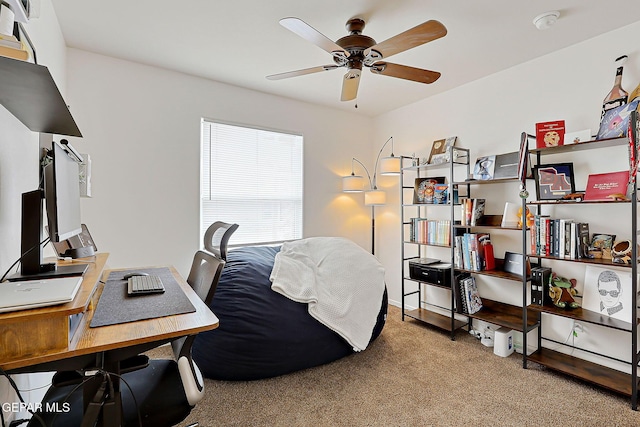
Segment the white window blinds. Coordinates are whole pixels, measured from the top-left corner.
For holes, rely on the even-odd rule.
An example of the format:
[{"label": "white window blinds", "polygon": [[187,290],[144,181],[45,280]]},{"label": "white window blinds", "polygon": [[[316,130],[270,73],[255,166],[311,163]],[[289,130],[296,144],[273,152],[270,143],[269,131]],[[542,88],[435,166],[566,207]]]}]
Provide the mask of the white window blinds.
[{"label": "white window blinds", "polygon": [[230,243],[236,245],[282,242],[302,237],[303,155],[303,140],[302,136],[202,120],[201,180],[201,244],[206,230],[215,220],[239,224],[239,228],[234,234]]}]

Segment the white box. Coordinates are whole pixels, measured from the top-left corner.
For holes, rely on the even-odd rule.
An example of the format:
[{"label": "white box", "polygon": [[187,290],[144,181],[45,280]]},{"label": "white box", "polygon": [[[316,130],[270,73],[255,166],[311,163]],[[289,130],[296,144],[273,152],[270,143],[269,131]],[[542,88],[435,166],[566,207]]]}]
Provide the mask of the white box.
[{"label": "white box", "polygon": [[513,331],[510,329],[502,327],[495,331],[494,342],[494,354],[502,357],[506,357],[510,355],[514,352],[514,348]]}]

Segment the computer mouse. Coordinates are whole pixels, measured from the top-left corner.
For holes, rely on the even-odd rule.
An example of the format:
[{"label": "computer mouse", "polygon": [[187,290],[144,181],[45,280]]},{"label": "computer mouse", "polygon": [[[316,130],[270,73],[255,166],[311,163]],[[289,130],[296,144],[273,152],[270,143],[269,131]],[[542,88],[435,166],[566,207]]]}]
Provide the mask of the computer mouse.
[{"label": "computer mouse", "polygon": [[125,280],[127,280],[132,277],[137,276],[147,276],[150,274],[143,272],[130,272],[132,273],[128,273],[122,278]]}]

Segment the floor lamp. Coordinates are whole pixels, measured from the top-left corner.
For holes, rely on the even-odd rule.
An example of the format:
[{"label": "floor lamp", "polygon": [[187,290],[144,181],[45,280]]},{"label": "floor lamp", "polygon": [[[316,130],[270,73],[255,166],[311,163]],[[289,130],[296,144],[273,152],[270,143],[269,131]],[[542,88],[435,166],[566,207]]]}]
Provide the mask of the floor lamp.
[{"label": "floor lamp", "polygon": [[[390,137],[383,145],[378,153],[374,167],[372,176],[364,164],[356,158],[352,158],[351,164],[352,168],[351,175],[343,177],[343,192],[364,192],[364,202],[365,206],[371,206],[371,243],[372,241],[371,253],[375,255],[375,206],[385,205],[386,201],[386,193],[378,189],[376,182],[378,164],[380,161],[380,175],[399,175],[401,166],[401,157],[395,157],[393,153],[393,137]],[[364,170],[367,176],[369,185],[369,189],[365,191],[365,181],[362,175],[355,175],[354,166],[354,162],[357,162]],[[385,147],[391,141],[391,156],[379,159]]]}]

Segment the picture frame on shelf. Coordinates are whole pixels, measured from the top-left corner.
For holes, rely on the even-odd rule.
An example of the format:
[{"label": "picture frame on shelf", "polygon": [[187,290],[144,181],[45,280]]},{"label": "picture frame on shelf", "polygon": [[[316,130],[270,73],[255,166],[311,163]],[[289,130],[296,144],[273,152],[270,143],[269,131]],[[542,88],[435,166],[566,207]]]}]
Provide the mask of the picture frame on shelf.
[{"label": "picture frame on shelf", "polygon": [[473,179],[478,180],[490,180],[494,178],[495,165],[496,159],[496,155],[492,155],[488,156],[484,156],[477,158],[474,166],[472,175]]},{"label": "picture frame on shelf", "polygon": [[612,268],[605,268],[589,265],[585,269],[584,289],[583,293],[582,308],[588,310],[610,317],[631,323],[633,310],[631,306],[632,296],[632,277],[631,272]]},{"label": "picture frame on shelf", "polygon": [[445,163],[449,161],[449,152],[451,147],[455,145],[457,137],[455,136],[434,141],[431,150],[427,163],[430,164],[438,164]]},{"label": "picture frame on shelf", "polygon": [[445,177],[431,177],[427,178],[415,178],[413,201],[414,204],[435,204],[435,186],[438,184],[445,184]]},{"label": "picture frame on shelf", "polygon": [[575,193],[575,182],[573,168],[573,163],[559,163],[555,164],[536,165],[534,168],[534,177],[537,196],[538,200],[562,200],[564,196]]}]

